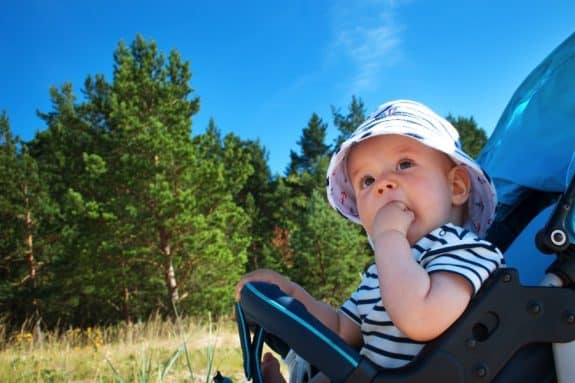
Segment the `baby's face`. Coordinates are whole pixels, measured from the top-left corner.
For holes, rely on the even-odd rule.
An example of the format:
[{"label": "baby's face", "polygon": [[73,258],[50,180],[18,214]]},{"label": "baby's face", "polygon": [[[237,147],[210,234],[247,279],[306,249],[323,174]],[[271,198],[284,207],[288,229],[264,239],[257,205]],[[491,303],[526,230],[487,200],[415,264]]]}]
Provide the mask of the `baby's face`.
[{"label": "baby's face", "polygon": [[375,218],[380,209],[390,203],[398,203],[413,213],[413,217],[405,223],[408,242],[412,245],[429,232],[441,225],[453,220],[452,192],[449,174],[454,165],[447,155],[424,145],[413,139],[398,135],[382,135],[367,139],[352,147],[347,157],[347,170],[353,187],[360,219],[363,226],[370,236],[377,228],[373,224],[382,225],[386,222],[382,217]]}]

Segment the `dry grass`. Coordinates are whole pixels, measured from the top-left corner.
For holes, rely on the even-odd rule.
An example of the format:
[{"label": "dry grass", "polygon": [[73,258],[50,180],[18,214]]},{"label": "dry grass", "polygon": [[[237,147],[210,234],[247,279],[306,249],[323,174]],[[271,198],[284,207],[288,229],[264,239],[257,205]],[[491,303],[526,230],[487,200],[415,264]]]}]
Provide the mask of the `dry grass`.
[{"label": "dry grass", "polygon": [[12,335],[0,350],[0,375],[2,382],[187,382],[209,382],[217,369],[237,382],[244,382],[240,347],[234,321],[225,321],[214,323],[208,320],[204,321],[182,319],[175,323],[153,318],[146,322],[129,325],[119,325],[105,328],[71,329],[66,331],[49,333],[21,331]]}]

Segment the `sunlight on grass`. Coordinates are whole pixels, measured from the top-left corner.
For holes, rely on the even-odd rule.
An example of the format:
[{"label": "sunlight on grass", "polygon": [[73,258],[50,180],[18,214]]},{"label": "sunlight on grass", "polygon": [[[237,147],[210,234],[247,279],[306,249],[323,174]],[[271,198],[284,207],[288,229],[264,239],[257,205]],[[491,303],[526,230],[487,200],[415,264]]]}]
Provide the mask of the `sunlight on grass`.
[{"label": "sunlight on grass", "polygon": [[217,369],[236,382],[244,381],[240,346],[237,337],[235,324],[232,320],[212,323],[209,319],[203,323],[199,320],[181,319],[174,322],[153,318],[146,322],[129,325],[118,325],[105,328],[70,329],[65,331],[49,333],[35,333],[22,331],[5,338],[10,340],[0,345],[0,374],[3,382],[210,382]]}]

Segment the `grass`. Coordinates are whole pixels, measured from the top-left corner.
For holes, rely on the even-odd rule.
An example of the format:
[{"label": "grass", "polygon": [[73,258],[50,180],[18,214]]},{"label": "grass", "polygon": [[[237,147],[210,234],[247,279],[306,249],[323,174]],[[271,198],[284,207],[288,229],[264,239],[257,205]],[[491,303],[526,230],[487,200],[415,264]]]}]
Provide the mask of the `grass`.
[{"label": "grass", "polygon": [[[231,321],[217,322],[183,319],[173,322],[152,318],[146,322],[127,325],[81,329],[69,329],[65,331],[47,333],[21,331],[8,337],[8,341],[0,345],[0,375],[2,382],[209,382],[218,369],[235,382],[244,382],[241,352],[235,322]],[[0,323],[0,334],[4,331]]]}]

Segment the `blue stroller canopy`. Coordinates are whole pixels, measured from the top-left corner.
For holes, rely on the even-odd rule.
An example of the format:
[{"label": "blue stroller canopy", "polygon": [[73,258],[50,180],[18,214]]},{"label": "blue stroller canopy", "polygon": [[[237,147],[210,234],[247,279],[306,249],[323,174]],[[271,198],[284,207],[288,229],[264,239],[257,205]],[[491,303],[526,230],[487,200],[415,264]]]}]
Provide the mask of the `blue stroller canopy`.
[{"label": "blue stroller canopy", "polygon": [[500,118],[492,135],[480,154],[478,161],[493,179],[498,193],[499,202],[506,205],[513,205],[524,188],[553,192],[564,192],[575,171],[575,32],[546,57],[526,78],[513,95]]},{"label": "blue stroller canopy", "polygon": [[[478,161],[492,178],[496,188],[501,211],[525,202],[522,198],[525,191],[529,189],[545,192],[564,193],[575,173],[575,32],[556,48],[532,71],[514,93],[499,120],[494,131],[479,156]],[[505,254],[507,264],[520,270],[523,283],[530,285],[538,284],[545,274],[546,269],[553,259],[543,254],[536,248],[533,238],[548,220],[552,210],[552,206],[542,212],[524,229]],[[575,238],[573,215],[568,226],[572,242]]]}]

